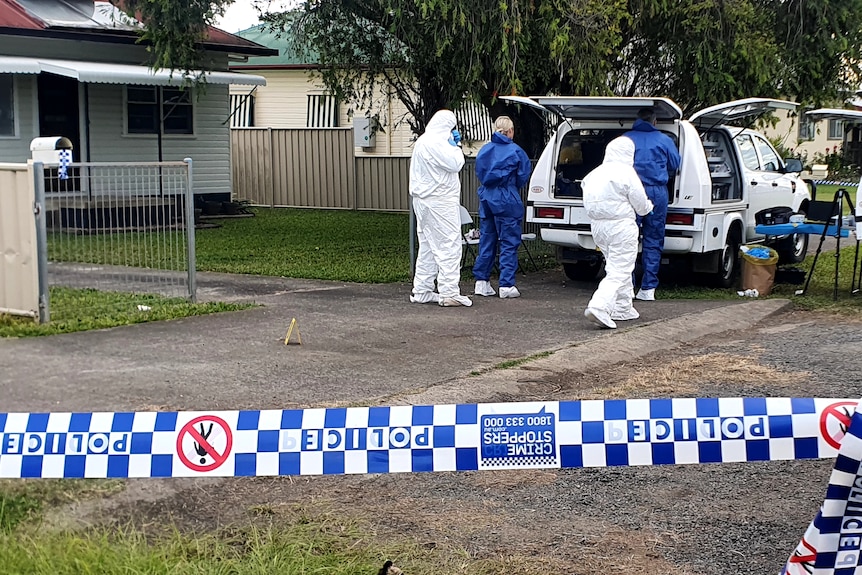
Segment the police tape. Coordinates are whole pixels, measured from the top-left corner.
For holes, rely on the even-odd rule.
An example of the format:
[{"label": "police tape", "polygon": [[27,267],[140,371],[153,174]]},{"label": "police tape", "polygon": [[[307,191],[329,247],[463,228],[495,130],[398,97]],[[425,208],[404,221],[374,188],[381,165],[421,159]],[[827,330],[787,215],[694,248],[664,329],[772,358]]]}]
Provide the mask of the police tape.
[{"label": "police tape", "polygon": [[84,478],[313,475],[595,467],[733,462],[826,458],[835,456],[858,400],[803,398],[678,398],[666,399],[595,400],[442,405],[193,412],[0,413],[0,478]]},{"label": "police tape", "polygon": [[852,415],[851,419],[843,424],[846,433],[840,442],[840,449],[837,455],[823,504],[782,570],[781,575],[857,575],[862,573],[862,410],[857,410]]}]

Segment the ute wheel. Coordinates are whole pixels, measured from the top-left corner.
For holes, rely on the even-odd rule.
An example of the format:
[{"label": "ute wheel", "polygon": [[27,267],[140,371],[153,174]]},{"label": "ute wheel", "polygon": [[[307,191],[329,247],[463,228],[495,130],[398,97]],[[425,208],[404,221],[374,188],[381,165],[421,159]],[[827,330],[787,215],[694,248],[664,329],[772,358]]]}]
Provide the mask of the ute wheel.
[{"label": "ute wheel", "polygon": [[735,230],[731,229],[728,233],[720,258],[720,266],[715,278],[715,286],[726,289],[734,286],[739,266],[739,257],[740,241]]},{"label": "ute wheel", "polygon": [[565,274],[568,278],[574,281],[593,281],[597,278],[602,267],[602,260],[584,260],[572,263],[562,263]]},{"label": "ute wheel", "polygon": [[776,250],[779,255],[779,261],[782,263],[801,263],[805,258],[808,250],[809,238],[808,234],[793,234],[777,243]]}]

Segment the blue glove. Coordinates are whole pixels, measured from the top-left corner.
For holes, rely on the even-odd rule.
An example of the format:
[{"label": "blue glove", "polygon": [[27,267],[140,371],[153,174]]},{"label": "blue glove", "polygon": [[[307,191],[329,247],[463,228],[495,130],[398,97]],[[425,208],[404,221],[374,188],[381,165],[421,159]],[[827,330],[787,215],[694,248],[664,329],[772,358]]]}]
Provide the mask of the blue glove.
[{"label": "blue glove", "polygon": [[457,147],[461,141],[462,138],[460,133],[457,129],[453,129],[452,134],[448,141],[450,144]]}]

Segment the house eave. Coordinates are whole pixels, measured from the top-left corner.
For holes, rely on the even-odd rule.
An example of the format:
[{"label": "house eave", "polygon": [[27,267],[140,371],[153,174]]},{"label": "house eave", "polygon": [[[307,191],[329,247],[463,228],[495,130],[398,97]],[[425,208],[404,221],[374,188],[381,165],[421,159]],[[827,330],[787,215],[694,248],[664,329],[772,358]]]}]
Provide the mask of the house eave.
[{"label": "house eave", "polygon": [[[71,29],[55,27],[42,29],[32,29],[0,27],[0,35],[41,38],[93,42],[109,44],[119,44],[132,45],[138,43],[149,46],[149,42],[139,42],[139,37],[136,32],[122,31],[99,31],[98,33],[83,31],[79,29]],[[277,56],[279,51],[264,47],[252,47],[218,44],[207,42],[202,42],[201,47],[208,51],[229,53],[244,56]]]}]

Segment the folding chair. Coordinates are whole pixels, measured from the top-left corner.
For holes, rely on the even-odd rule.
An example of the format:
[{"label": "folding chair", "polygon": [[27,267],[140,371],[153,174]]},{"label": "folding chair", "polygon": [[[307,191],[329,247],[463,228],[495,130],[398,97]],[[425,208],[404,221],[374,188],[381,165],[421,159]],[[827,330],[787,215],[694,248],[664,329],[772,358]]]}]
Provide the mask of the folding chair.
[{"label": "folding chair", "polygon": [[[836,191],[832,201],[813,201],[809,202],[805,223],[820,224],[824,225],[820,236],[820,240],[805,283],[802,290],[796,291],[797,295],[801,295],[806,292],[817,263],[825,239],[829,234],[829,226],[834,226],[836,241],[835,268],[834,274],[833,299],[837,301],[840,249],[840,242],[842,222],[842,211],[845,200],[853,213],[853,207],[846,190],[841,188]],[[857,240],[856,257],[858,258],[859,245]],[[855,280],[855,268],[856,262],[854,261],[853,276]],[[854,286],[851,284],[851,291]]]},{"label": "folding chair", "polygon": [[[473,225],[473,219],[468,210],[462,205],[460,205],[460,219],[461,231],[462,257],[461,268],[463,269],[476,260],[478,248],[474,247],[479,245],[479,237],[473,238],[468,235]],[[467,258],[468,254],[471,258],[470,264]],[[465,227],[469,228],[465,231]]]}]

